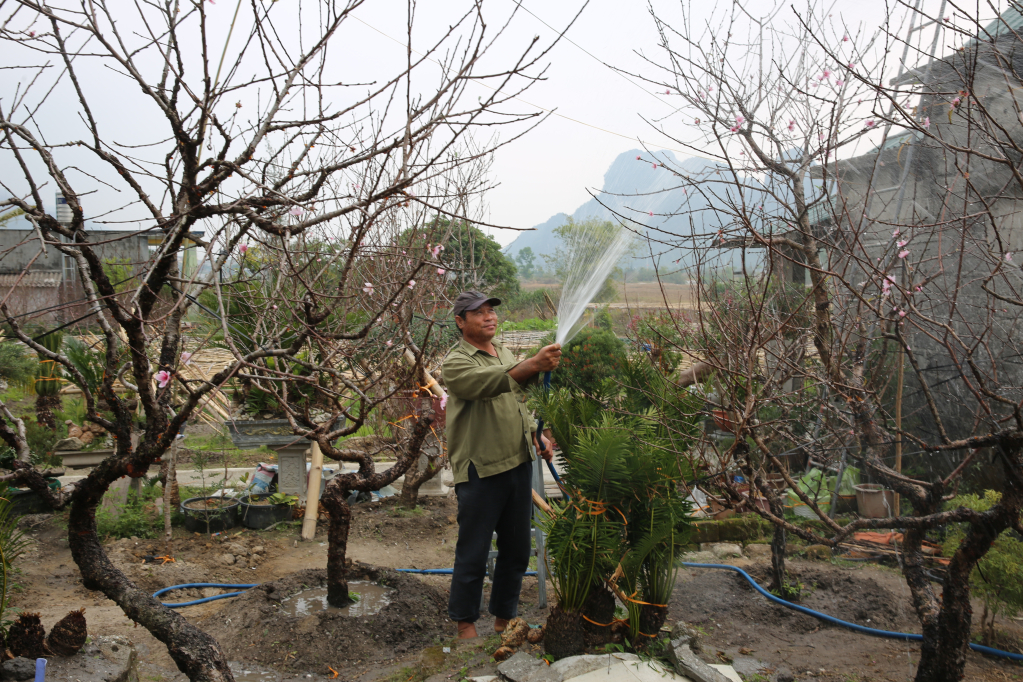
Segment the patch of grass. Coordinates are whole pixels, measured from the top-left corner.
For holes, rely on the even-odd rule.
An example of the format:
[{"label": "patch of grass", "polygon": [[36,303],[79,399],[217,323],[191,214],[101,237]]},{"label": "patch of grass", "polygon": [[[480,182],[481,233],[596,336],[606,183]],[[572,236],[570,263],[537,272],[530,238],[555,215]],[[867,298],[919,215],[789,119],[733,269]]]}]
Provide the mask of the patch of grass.
[{"label": "patch of grass", "polygon": [[411,510],[398,507],[394,507],[388,512],[391,517],[398,518],[420,517],[426,512],[421,506],[417,506]]},{"label": "patch of grass", "polygon": [[144,538],[156,538],[163,525],[162,517],[157,512],[153,502],[159,494],[156,485],[144,485],[139,493],[129,491],[126,503],[120,506],[120,513],[116,516],[101,505],[96,512],[97,531],[100,536],[119,538],[133,537]]}]

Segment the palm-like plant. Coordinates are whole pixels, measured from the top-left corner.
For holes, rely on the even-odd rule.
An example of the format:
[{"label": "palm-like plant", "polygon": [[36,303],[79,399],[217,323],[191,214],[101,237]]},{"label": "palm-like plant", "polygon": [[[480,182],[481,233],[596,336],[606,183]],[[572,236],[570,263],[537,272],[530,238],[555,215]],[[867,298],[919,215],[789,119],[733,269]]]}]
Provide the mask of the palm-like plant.
[{"label": "palm-like plant", "polygon": [[[35,384],[35,390],[37,395],[36,406],[37,423],[51,430],[56,430],[56,422],[53,412],[61,407],[61,400],[59,395],[61,372],[60,365],[40,354]],[[55,331],[38,338],[38,343],[51,352],[57,353],[61,347],[63,336],[62,332]]]},{"label": "palm-like plant", "polygon": [[[553,582],[566,581],[579,588],[571,592],[556,586],[560,602],[563,590],[572,608],[578,607],[590,622],[603,620],[586,611],[594,606],[585,601],[590,594],[601,596],[600,582],[612,585],[629,612],[630,640],[639,645],[642,635],[655,635],[667,616],[667,602],[674,587],[677,560],[688,539],[691,509],[679,489],[681,480],[692,471],[681,456],[691,445],[695,433],[701,401],[687,391],[677,390],[667,377],[636,371],[646,381],[642,388],[626,386],[613,401],[603,404],[563,389],[536,396],[535,404],[561,446],[567,490],[577,505],[586,505],[585,523],[618,531],[615,561],[605,565],[602,574],[589,570],[573,577],[552,575]],[[571,535],[552,527],[547,549],[552,557],[582,551]],[[651,408],[646,395],[657,392],[659,409]],[[621,578],[622,586],[612,583],[612,573]],[[558,560],[552,559],[554,575],[558,572]]]},{"label": "palm-like plant", "polygon": [[547,536],[547,558],[550,577],[558,601],[548,620],[545,638],[546,652],[557,659],[582,653],[585,645],[584,639],[582,609],[591,591],[612,569],[618,558],[622,531],[620,522],[608,521],[604,516],[604,508],[600,503],[578,498],[553,508],[544,525]]}]

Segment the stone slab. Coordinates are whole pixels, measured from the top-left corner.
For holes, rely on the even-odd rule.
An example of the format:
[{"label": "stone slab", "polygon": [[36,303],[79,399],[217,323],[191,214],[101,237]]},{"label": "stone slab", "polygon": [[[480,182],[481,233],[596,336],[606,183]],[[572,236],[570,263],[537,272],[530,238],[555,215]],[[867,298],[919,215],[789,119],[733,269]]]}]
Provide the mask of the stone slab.
[{"label": "stone slab", "polygon": [[100,636],[95,638],[73,657],[52,656],[48,660],[46,675],[48,682],[139,682],[137,653],[133,644],[127,638],[116,636]]},{"label": "stone slab", "polygon": [[518,652],[510,658],[499,664],[498,669],[499,674],[510,682],[563,682],[563,678],[558,672],[554,671],[543,661],[523,652]]},{"label": "stone slab", "polygon": [[580,655],[568,657],[555,662],[549,667],[554,671],[558,672],[566,681],[597,670],[605,670],[614,664],[616,660],[627,661],[636,661],[640,660],[637,655],[629,653],[613,653],[598,655]]}]

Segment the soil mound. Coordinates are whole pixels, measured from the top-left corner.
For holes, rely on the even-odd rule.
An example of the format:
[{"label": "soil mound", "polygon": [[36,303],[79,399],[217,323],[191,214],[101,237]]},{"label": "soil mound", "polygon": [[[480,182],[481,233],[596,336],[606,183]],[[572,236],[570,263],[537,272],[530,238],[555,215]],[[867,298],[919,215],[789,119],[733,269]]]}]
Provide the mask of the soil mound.
[{"label": "soil mound", "polygon": [[386,661],[434,642],[436,638],[450,635],[451,625],[446,615],[447,595],[412,576],[362,564],[353,564],[349,570],[348,580],[370,580],[394,589],[388,604],[375,615],[353,617],[330,611],[299,617],[289,615],[282,606],[284,600],[305,589],[326,585],[326,571],[322,569],[300,571],[279,580],[264,584],[231,601],[230,605],[200,620],[197,624],[218,640],[230,660],[246,660],[295,672],[306,671],[330,675],[329,667],[339,671],[362,664]]}]

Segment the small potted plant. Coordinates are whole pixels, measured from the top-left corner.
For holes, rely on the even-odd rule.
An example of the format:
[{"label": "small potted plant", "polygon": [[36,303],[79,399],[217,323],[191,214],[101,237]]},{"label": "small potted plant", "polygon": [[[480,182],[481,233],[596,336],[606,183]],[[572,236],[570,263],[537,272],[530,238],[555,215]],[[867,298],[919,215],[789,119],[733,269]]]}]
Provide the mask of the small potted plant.
[{"label": "small potted plant", "polygon": [[298,496],[278,492],[272,493],[251,494],[241,499],[239,505],[242,525],[247,528],[260,530],[268,528],[278,523],[290,520],[293,515],[293,509],[298,500]]},{"label": "small potted plant", "polygon": [[[200,495],[182,501],[179,509],[184,518],[184,527],[191,532],[208,533],[221,532],[236,526],[239,506],[238,500],[223,496],[222,485],[224,481],[217,479],[208,486],[205,476],[205,469],[210,457],[208,453],[196,452],[193,456],[193,467],[200,475],[201,484]],[[218,490],[222,492],[218,495],[211,494]]]}]

